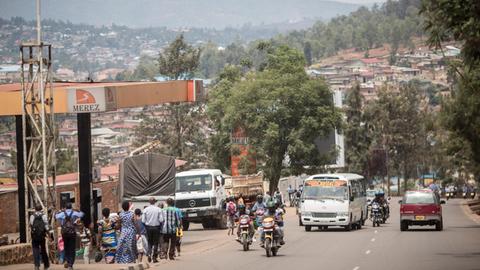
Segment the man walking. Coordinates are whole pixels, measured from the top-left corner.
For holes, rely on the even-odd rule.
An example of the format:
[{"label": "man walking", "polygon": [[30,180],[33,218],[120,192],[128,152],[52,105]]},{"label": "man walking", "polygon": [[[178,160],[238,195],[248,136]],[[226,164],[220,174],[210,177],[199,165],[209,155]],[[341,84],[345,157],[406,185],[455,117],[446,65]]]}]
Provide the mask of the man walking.
[{"label": "man walking", "polygon": [[288,196],[290,204],[291,207],[292,205],[293,197],[293,193],[294,193],[293,189],[291,185],[289,185],[287,189]]},{"label": "man walking", "polygon": [[155,205],[156,199],[152,197],[149,200],[150,205],[144,209],[142,219],[142,221],[145,225],[147,237],[148,245],[148,249],[147,258],[148,262],[152,262],[156,263],[158,262],[157,258],[158,254],[160,233],[160,227],[161,209]]},{"label": "man walking", "polygon": [[181,221],[178,212],[174,206],[174,200],[171,198],[167,198],[167,208],[164,209],[161,220],[162,222],[162,229],[164,244],[164,251],[167,253],[170,260],[174,260],[175,252],[175,248],[177,240],[177,235],[176,237],[177,231],[181,225]]},{"label": "man walking", "polygon": [[40,266],[40,260],[42,260],[44,264],[44,270],[48,269],[50,265],[49,260],[46,249],[45,238],[47,236],[49,228],[47,216],[42,212],[42,205],[36,205],[34,214],[30,216],[30,220],[32,243],[32,249],[34,260],[35,270],[39,270]]},{"label": "man walking", "polygon": [[69,270],[73,270],[73,266],[75,259],[76,229],[76,225],[78,222],[84,215],[82,212],[73,210],[71,203],[67,203],[65,210],[60,212],[56,214],[55,218],[60,222],[61,226],[61,230],[62,236],[64,243],[64,250],[66,263]]}]

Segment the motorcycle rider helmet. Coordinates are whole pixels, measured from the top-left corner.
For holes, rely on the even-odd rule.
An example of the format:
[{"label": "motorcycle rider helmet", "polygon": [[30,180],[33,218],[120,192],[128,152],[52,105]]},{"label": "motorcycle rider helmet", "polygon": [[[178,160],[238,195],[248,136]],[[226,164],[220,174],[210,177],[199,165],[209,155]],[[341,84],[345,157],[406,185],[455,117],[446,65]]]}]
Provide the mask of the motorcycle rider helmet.
[{"label": "motorcycle rider helmet", "polygon": [[263,196],[261,195],[257,195],[256,199],[258,203],[262,203],[263,201]]}]

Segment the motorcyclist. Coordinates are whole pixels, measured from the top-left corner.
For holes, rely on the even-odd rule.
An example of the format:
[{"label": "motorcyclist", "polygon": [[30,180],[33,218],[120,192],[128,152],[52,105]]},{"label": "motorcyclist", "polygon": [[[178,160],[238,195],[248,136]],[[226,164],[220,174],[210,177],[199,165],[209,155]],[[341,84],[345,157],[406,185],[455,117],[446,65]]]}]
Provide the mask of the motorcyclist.
[{"label": "motorcyclist", "polygon": [[257,195],[256,202],[251,209],[251,211],[255,216],[256,217],[255,222],[256,227],[259,227],[260,225],[267,207],[266,206],[265,202],[263,200],[263,196],[261,195]]},{"label": "motorcyclist", "polygon": [[378,203],[381,208],[382,214],[385,218],[389,216],[389,207],[388,202],[389,201],[385,200],[385,195],[383,191],[378,191],[375,195],[375,197],[373,201],[372,202]]},{"label": "motorcyclist", "polygon": [[[280,227],[278,222],[282,222],[281,223],[283,227],[283,215],[282,213],[281,208],[277,208],[277,207],[273,201],[268,201],[266,206],[267,210],[263,218],[269,217],[273,217],[275,221],[274,234],[278,235],[280,244],[283,245],[285,244],[283,237],[283,231]],[[262,227],[260,227],[261,242],[259,246],[264,247],[265,238],[265,234]],[[280,209],[278,212],[277,213],[277,209]]]},{"label": "motorcyclist", "polygon": [[[246,209],[245,205],[239,205],[238,208],[238,212],[239,220],[241,220],[243,215],[244,217],[245,215],[249,216],[249,214],[247,210]],[[252,220],[250,218],[249,223],[249,235],[250,239],[253,239],[255,231]],[[240,239],[241,230],[240,225],[240,221],[237,228],[237,241],[241,240]]]}]

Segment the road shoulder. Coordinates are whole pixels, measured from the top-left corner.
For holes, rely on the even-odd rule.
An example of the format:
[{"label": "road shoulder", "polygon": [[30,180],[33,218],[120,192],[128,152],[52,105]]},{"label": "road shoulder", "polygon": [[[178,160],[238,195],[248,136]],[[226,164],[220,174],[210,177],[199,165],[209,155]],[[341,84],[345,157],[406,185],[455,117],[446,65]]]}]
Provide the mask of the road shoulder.
[{"label": "road shoulder", "polygon": [[468,201],[464,201],[462,202],[461,203],[461,207],[465,215],[467,216],[473,221],[478,224],[480,224],[480,215],[478,215],[471,210],[467,202]]}]

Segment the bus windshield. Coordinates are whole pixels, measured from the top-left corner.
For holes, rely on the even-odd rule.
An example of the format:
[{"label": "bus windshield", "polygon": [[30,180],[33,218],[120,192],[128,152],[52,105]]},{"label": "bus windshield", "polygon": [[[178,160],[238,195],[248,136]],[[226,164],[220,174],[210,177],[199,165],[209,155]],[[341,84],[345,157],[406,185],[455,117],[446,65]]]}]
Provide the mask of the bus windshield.
[{"label": "bus windshield", "polygon": [[318,200],[327,199],[331,199],[348,200],[348,190],[347,181],[341,180],[310,180],[305,182],[305,185],[303,193],[303,198],[309,200],[307,199]]},{"label": "bus windshield", "polygon": [[184,176],[176,177],[176,192],[185,192],[198,191],[211,190],[212,188],[212,176],[208,174],[204,175],[200,175]]}]

